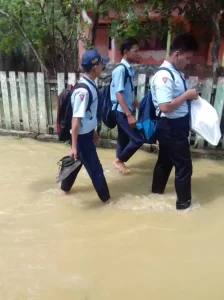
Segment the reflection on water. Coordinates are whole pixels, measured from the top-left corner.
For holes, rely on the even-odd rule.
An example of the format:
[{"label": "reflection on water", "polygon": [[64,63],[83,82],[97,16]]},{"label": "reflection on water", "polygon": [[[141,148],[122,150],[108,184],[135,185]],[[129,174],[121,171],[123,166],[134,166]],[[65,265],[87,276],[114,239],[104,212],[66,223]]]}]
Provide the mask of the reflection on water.
[{"label": "reflection on water", "polygon": [[207,300],[224,298],[224,263],[223,259],[224,247],[223,237],[224,220],[223,216],[224,208],[224,183],[223,161],[194,160],[193,193],[194,200],[192,208],[184,212],[176,212],[175,207],[175,195],[173,185],[173,173],[164,196],[153,196],[149,194],[153,168],[156,159],[155,155],[139,151],[129,164],[132,171],[131,176],[120,176],[111,165],[114,154],[114,150],[98,150],[100,155],[112,196],[118,201],[112,205],[103,205],[94,192],[89,179],[83,168],[75,186],[68,197],[61,197],[54,179],[57,171],[56,162],[69,151],[64,145],[1,137],[0,176],[0,271],[0,300],[21,300],[25,299],[42,300],[151,300]]}]

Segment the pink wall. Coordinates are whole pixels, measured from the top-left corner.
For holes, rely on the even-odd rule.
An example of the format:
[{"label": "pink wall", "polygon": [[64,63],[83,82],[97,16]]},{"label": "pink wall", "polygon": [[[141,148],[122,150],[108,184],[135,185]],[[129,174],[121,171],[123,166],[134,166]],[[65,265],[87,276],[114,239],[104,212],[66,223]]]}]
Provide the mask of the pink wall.
[{"label": "pink wall", "polygon": [[[114,41],[112,41],[112,47],[113,48],[109,49],[109,42],[108,29],[105,27],[99,27],[97,31],[95,47],[99,51],[102,56],[106,56],[110,58],[111,63],[115,62],[119,62],[122,58],[119,49],[114,45]],[[139,52],[139,58],[138,63],[154,64],[159,65],[164,61],[166,54],[166,50],[143,50]],[[208,47],[202,47],[198,53],[196,53],[191,62],[192,64],[211,65],[211,52]],[[83,47],[83,43],[79,41],[79,52],[80,58],[85,51]],[[222,60],[222,56],[224,52],[224,41],[222,44],[222,48],[220,51],[220,61]]]},{"label": "pink wall", "polygon": [[157,64],[158,65],[162,64],[166,56],[166,51],[164,50],[144,50],[139,52],[139,63]]},{"label": "pink wall", "polygon": [[[96,38],[95,47],[102,56],[104,56],[108,57],[108,51],[109,40],[108,31],[107,27],[100,27],[97,29]],[[81,58],[85,51],[84,45],[82,41],[79,41],[79,57]],[[86,30],[85,35],[88,36],[88,30]]]},{"label": "pink wall", "polygon": [[[157,65],[162,64],[165,58],[166,52],[165,50],[151,50],[153,51],[146,50],[142,50],[144,51],[139,51],[139,56],[138,63],[159,64]],[[112,49],[110,50],[109,51],[110,62],[119,62],[122,58],[121,54],[118,48],[114,45],[114,40],[112,44]]]}]

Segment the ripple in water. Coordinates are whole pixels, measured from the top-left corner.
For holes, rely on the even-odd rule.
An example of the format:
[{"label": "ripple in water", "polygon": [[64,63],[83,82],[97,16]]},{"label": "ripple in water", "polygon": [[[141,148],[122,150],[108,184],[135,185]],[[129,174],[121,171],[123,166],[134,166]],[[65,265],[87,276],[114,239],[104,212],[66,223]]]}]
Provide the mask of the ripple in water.
[{"label": "ripple in water", "polygon": [[156,212],[174,212],[185,213],[200,208],[200,204],[198,203],[193,203],[189,209],[182,211],[177,211],[175,205],[176,199],[177,198],[173,196],[155,195],[141,196],[129,194],[125,194],[119,198],[116,202],[116,208],[126,210],[130,210],[138,212],[149,212],[147,213]]}]

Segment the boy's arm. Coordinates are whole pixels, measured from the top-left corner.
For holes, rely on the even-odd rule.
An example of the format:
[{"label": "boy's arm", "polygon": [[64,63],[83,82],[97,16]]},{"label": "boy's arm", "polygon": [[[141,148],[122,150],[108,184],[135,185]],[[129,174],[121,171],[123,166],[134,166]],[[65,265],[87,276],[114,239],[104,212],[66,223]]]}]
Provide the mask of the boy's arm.
[{"label": "boy's arm", "polygon": [[123,95],[124,87],[125,71],[124,67],[118,67],[113,75],[113,82],[115,89],[115,94],[116,98],[122,109],[126,115],[128,120],[129,125],[134,127],[136,123],[135,117],[132,114],[126,103]]},{"label": "boy's arm", "polygon": [[80,89],[75,90],[72,96],[73,115],[72,120],[72,147],[70,153],[71,156],[74,156],[74,158],[77,158],[77,138],[79,133],[80,123],[81,119],[85,117],[86,110],[88,105],[89,97],[88,91],[84,88],[80,88]]},{"label": "boy's arm", "polygon": [[70,153],[71,156],[74,156],[75,159],[77,159],[77,139],[79,131],[80,122],[80,118],[72,118],[72,147]]}]

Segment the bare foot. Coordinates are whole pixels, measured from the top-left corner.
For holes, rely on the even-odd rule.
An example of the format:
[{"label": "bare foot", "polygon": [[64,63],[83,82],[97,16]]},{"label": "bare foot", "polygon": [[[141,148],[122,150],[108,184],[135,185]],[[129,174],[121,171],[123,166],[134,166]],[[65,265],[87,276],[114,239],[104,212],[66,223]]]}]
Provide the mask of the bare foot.
[{"label": "bare foot", "polygon": [[125,165],[123,162],[117,159],[113,162],[113,165],[120,173],[125,174],[129,174],[130,172],[130,171]]},{"label": "bare foot", "polygon": [[62,190],[61,189],[60,194],[63,196],[65,196],[69,194],[70,193]]}]

